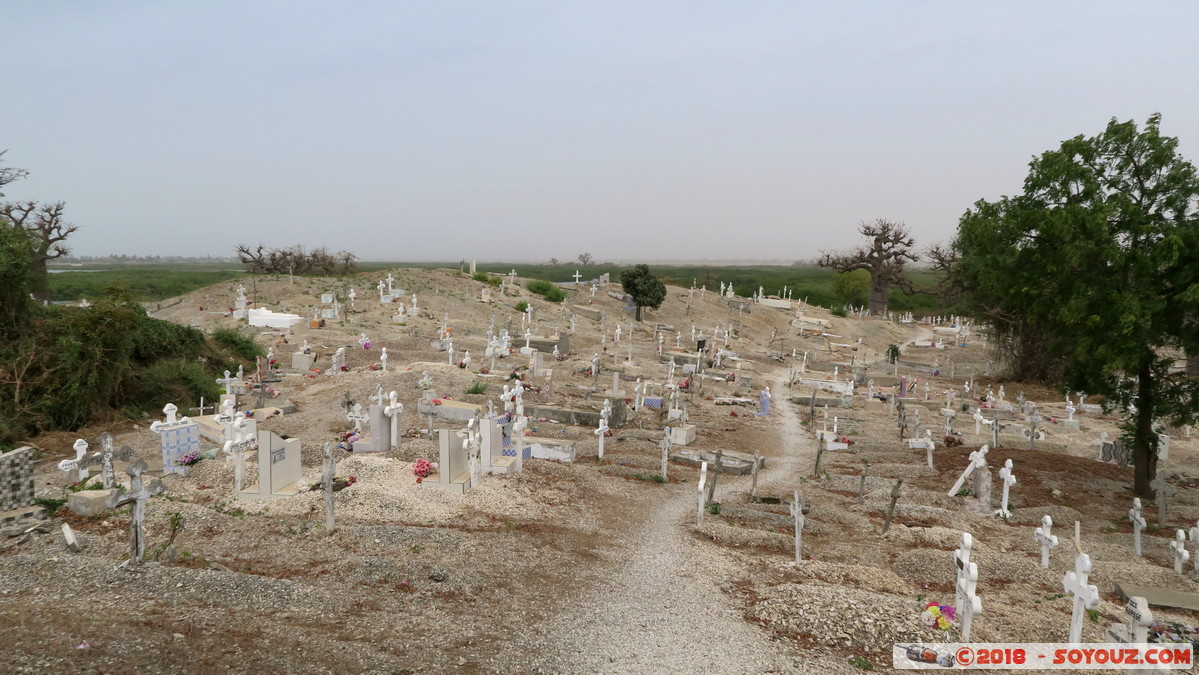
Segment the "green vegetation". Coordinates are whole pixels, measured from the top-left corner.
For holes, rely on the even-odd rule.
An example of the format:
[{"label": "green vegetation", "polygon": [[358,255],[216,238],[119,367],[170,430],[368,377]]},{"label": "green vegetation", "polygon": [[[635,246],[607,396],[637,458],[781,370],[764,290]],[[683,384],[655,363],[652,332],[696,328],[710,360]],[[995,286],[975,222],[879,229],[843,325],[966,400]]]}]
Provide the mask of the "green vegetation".
[{"label": "green vegetation", "polygon": [[528,309],[529,305],[527,301],[522,300],[517,303],[514,306],[515,311],[520,312],[524,312]]},{"label": "green vegetation", "polygon": [[874,666],[870,661],[860,655],[853,655],[848,660],[849,664],[859,669],[869,671],[874,671]]},{"label": "green vegetation", "polygon": [[528,282],[527,287],[530,292],[540,295],[546,300],[550,302],[561,302],[566,296],[565,292],[550,282],[543,280],[532,280]]},{"label": "green vegetation", "polygon": [[64,507],[67,501],[66,499],[42,498],[35,498],[34,502],[38,506],[42,507],[45,511],[48,517],[53,517],[60,509]]},{"label": "green vegetation", "polygon": [[502,279],[498,276],[494,276],[482,271],[478,271],[473,274],[471,278],[476,281],[484,283],[487,283],[492,286],[497,287],[501,285]]},{"label": "green vegetation", "polygon": [[844,318],[848,316],[848,311],[844,305],[838,305],[831,308],[830,313],[834,316]]},{"label": "green vegetation", "polygon": [[229,349],[237,358],[248,362],[253,361],[264,354],[263,350],[249,337],[243,335],[235,329],[229,328],[217,328],[212,335],[213,341]]},{"label": "green vegetation", "polygon": [[1076,136],[1033,160],[1021,195],[976,203],[960,220],[958,233],[948,250],[934,256],[950,287],[960,292],[977,318],[987,321],[1020,375],[1103,397],[1121,410],[1136,405],[1123,427],[1134,457],[1135,495],[1148,498],[1157,463],[1158,437],[1152,425],[1158,418],[1193,424],[1199,411],[1199,381],[1173,369],[1180,350],[1194,355],[1199,336],[1199,228],[1199,171],[1178,154],[1178,139],[1160,135],[1160,115],[1152,115],[1141,130],[1136,123],[1111,120],[1103,132],[1093,137]]},{"label": "green vegetation", "polygon": [[647,265],[641,264],[631,269],[621,272],[620,281],[625,292],[631,297],[636,309],[635,320],[642,321],[642,308],[646,307],[654,309],[660,308],[666,297],[667,293],[664,283],[650,271]]},{"label": "green vegetation", "polygon": [[128,292],[136,301],[151,302],[185,294],[202,287],[231,280],[243,275],[239,270],[217,271],[209,270],[147,269],[129,268],[125,269],[102,271],[80,271],[48,274],[48,288],[51,301],[74,301],[86,298],[93,300],[102,295],[108,287],[118,287]]},{"label": "green vegetation", "polygon": [[868,299],[872,284],[870,274],[864,269],[856,269],[842,272],[834,272],[831,283],[831,288],[841,302],[856,306],[864,306]]},{"label": "green vegetation", "polygon": [[721,504],[717,502],[712,502],[707,505],[707,509],[711,514],[715,515],[719,515],[721,511]]},{"label": "green vegetation", "polygon": [[469,387],[465,391],[466,394],[482,394],[486,393],[488,386],[486,382],[479,380],[481,381],[476,381]]}]

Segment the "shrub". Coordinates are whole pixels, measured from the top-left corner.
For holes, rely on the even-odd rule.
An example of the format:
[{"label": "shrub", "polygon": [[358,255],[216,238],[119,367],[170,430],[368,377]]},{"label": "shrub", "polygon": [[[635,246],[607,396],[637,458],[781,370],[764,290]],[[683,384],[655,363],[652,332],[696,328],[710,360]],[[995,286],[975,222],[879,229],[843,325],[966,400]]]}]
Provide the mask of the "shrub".
[{"label": "shrub", "polygon": [[214,331],[212,337],[215,342],[230,349],[236,357],[245,361],[253,361],[258,357],[264,355],[261,349],[251,338],[244,336],[234,329],[226,328],[219,328]]},{"label": "shrub", "polygon": [[488,387],[487,383],[482,381],[475,381],[471,386],[466,389],[465,394],[484,394]]},{"label": "shrub", "polygon": [[476,281],[485,283],[489,281],[489,276],[486,272],[478,271],[471,275],[472,279]]},{"label": "shrub", "polygon": [[514,309],[519,312],[525,312],[529,306],[528,302],[522,300],[515,305]]},{"label": "shrub", "polygon": [[550,282],[542,280],[532,280],[527,283],[527,287],[530,292],[540,295],[546,300],[550,302],[560,302],[566,297],[566,293]]},{"label": "shrub", "polygon": [[844,306],[837,306],[830,310],[832,315],[838,317],[842,318],[847,317],[848,313]]}]

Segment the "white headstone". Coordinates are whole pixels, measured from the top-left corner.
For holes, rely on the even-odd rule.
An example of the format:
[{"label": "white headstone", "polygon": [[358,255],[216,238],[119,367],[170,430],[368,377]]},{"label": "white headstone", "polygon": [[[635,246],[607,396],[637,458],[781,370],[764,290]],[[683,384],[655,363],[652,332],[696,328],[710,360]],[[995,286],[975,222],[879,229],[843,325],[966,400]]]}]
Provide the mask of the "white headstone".
[{"label": "white headstone", "polygon": [[1090,557],[1086,554],[1079,554],[1076,561],[1074,570],[1066,573],[1063,579],[1064,592],[1074,594],[1073,609],[1068,643],[1080,643],[1083,623],[1086,608],[1092,608],[1099,602],[1099,593],[1096,586],[1088,584],[1088,578],[1092,568]]},{"label": "white headstone", "polygon": [[1059,542],[1058,537],[1052,534],[1052,519],[1048,514],[1042,516],[1042,523],[1041,527],[1036,528],[1034,533],[1036,541],[1041,545],[1041,564],[1043,568],[1049,568],[1049,556],[1051,549],[1057,546]]},{"label": "white headstone", "polygon": [[972,536],[968,533],[962,533],[961,544],[954,557],[957,577],[956,584],[956,593],[957,613],[960,620],[961,641],[969,642],[973,617],[982,613],[982,604],[976,593],[978,574],[977,564],[970,561],[971,551],[973,543]]}]

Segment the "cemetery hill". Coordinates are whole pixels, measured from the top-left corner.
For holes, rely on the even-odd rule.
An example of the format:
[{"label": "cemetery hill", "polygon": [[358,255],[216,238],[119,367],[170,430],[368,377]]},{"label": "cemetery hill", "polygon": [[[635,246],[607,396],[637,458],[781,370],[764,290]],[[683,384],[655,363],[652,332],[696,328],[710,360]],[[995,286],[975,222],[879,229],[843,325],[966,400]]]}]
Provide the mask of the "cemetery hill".
[{"label": "cemetery hill", "polygon": [[[1199,639],[1199,435],[1194,434],[1199,336],[1199,176],[1154,115],[1143,122],[1115,120],[1036,156],[1011,195],[967,205],[950,242],[917,242],[905,222],[869,216],[858,225],[859,248],[794,253],[816,264],[796,267],[686,267],[598,264],[586,253],[570,264],[372,264],[322,249],[238,245],[232,262],[114,266],[93,275],[50,274],[74,231],[53,204],[5,203],[0,223],[0,670],[7,672],[285,672],[808,673],[891,669],[895,644],[918,656],[923,645],[951,642],[1192,642]],[[0,186],[25,176],[4,163]]]}]

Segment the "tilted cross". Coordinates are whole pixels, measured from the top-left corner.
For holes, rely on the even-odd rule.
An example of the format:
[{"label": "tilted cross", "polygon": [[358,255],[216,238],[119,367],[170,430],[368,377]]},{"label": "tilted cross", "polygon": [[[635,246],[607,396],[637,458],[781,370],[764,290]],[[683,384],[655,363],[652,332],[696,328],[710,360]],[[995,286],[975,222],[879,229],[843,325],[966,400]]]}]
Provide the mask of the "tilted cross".
[{"label": "tilted cross", "polygon": [[982,604],[976,593],[978,574],[977,564],[970,561],[973,539],[969,533],[963,533],[961,539],[961,545],[955,552],[955,562],[957,577],[956,586],[956,595],[957,609],[960,619],[960,628],[962,641],[969,641],[973,617],[982,613]]},{"label": "tilted cross", "polygon": [[971,452],[969,458],[970,462],[948,493],[948,496],[955,496],[972,472],[980,470],[987,466],[986,459],[986,455],[989,450],[988,446],[984,445],[978,450]]}]

